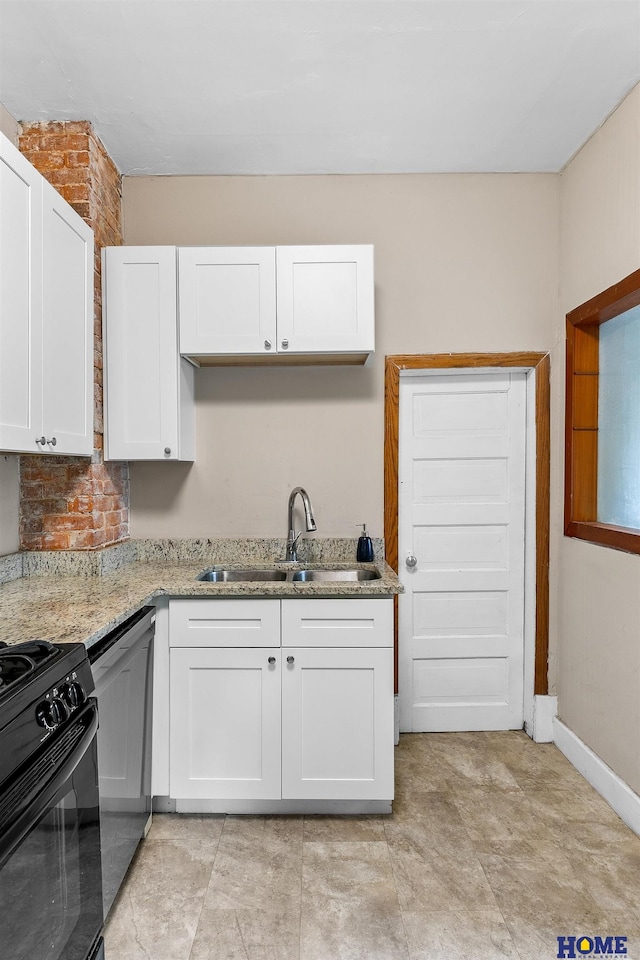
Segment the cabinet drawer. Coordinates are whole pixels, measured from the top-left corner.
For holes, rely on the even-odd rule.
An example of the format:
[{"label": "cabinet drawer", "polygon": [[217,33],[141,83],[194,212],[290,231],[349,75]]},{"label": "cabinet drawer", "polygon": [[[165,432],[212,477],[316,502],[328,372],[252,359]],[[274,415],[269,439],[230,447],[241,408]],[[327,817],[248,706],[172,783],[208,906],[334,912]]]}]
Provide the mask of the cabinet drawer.
[{"label": "cabinet drawer", "polygon": [[222,598],[171,600],[169,607],[169,634],[171,647],[280,647],[280,600],[241,600]]},{"label": "cabinet drawer", "polygon": [[355,599],[308,599],[282,600],[282,627],[283,645],[298,647],[391,647],[393,643],[393,600],[389,598],[373,599],[369,598]]}]

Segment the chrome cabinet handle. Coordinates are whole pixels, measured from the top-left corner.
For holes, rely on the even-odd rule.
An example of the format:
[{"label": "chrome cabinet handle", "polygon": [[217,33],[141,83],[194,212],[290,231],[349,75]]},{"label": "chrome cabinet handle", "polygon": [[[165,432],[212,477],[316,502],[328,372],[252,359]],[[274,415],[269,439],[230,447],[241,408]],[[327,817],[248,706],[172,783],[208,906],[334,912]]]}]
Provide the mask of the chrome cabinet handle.
[{"label": "chrome cabinet handle", "polygon": [[168,456],[171,454],[171,448],[167,446],[167,447],[164,448],[164,454]]},{"label": "chrome cabinet handle", "polygon": [[55,436],[50,439],[46,439],[46,443],[51,445],[52,446],[56,446],[57,442],[57,440]]},{"label": "chrome cabinet handle", "polygon": [[276,662],[276,658],[274,656],[270,656],[269,658],[268,656],[268,662],[269,664],[273,664]]},{"label": "chrome cabinet handle", "polygon": [[406,563],[407,567],[412,568],[416,566],[417,562],[417,558],[411,554],[409,554],[406,559]]},{"label": "chrome cabinet handle", "polygon": [[35,441],[37,445],[43,445],[47,442],[45,436],[40,436],[42,437],[37,438],[36,436]]},{"label": "chrome cabinet handle", "polygon": [[281,341],[281,345],[284,350],[288,349],[289,343],[290,342],[286,339],[284,339]]},{"label": "chrome cabinet handle", "polygon": [[265,339],[264,344],[264,346],[266,350],[270,350],[272,346],[272,344],[271,340],[267,339]]},{"label": "chrome cabinet handle", "polygon": [[287,656],[287,663],[289,664],[293,664],[294,662],[294,656]]}]

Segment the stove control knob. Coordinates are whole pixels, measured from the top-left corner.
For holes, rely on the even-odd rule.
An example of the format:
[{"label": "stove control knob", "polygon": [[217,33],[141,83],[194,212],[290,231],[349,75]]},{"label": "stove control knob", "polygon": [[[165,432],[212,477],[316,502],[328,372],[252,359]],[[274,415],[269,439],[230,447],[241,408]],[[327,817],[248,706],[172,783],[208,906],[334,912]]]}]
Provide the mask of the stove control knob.
[{"label": "stove control knob", "polygon": [[52,703],[48,701],[45,701],[36,708],[36,720],[39,725],[49,730],[55,729],[57,722],[53,713]]},{"label": "stove control knob", "polygon": [[85,697],[84,691],[80,683],[74,681],[63,685],[60,691],[61,697],[64,703],[70,710],[74,710],[83,704]]},{"label": "stove control knob", "polygon": [[56,719],[56,724],[58,725],[68,718],[69,714],[69,710],[63,700],[59,697],[54,697],[51,703],[52,712]]},{"label": "stove control knob", "polygon": [[49,701],[44,701],[36,708],[36,720],[38,724],[49,730],[56,729],[60,723],[64,721],[68,715],[68,710],[63,701],[58,696]]}]

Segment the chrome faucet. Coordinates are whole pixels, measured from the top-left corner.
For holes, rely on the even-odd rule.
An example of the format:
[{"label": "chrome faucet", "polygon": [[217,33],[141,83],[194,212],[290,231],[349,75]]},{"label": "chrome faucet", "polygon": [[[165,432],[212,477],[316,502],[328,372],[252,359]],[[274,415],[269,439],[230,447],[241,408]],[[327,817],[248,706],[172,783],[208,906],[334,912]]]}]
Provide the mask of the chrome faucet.
[{"label": "chrome faucet", "polygon": [[297,547],[298,541],[303,532],[302,530],[296,535],[294,528],[294,520],[293,516],[295,499],[298,494],[300,495],[303,503],[305,517],[306,531],[310,532],[316,530],[316,523],[313,514],[313,509],[307,492],[301,487],[297,486],[291,492],[288,503],[288,534],[286,548],[285,561],[295,562],[298,561]]}]

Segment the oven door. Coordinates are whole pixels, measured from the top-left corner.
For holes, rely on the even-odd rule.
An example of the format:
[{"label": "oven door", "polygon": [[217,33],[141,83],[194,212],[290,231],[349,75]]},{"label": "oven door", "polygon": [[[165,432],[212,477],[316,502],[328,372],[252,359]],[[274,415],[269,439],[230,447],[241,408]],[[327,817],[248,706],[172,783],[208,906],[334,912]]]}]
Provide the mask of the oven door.
[{"label": "oven door", "polygon": [[15,960],[82,960],[101,956],[102,903],[96,735],[97,727],[97,705],[92,697],[62,732],[47,740],[34,759],[4,786],[0,798],[0,957]]}]

